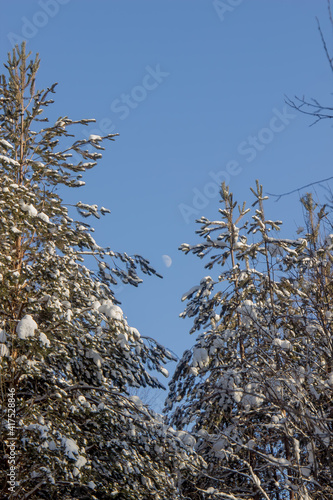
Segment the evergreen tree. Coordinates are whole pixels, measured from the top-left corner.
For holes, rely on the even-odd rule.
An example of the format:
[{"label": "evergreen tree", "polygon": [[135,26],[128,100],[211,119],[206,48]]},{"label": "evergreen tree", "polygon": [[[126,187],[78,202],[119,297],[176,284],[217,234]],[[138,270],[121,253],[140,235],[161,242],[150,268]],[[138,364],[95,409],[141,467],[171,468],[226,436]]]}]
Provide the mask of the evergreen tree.
[{"label": "evergreen tree", "polygon": [[302,199],[306,215],[306,229],[298,239],[292,240],[277,237],[282,222],[268,220],[265,215],[263,190],[257,181],[253,213],[243,205],[238,207],[227,187],[223,184],[221,194],[223,206],[220,210],[221,220],[211,221],[204,217],[197,221],[201,226],[198,232],[204,241],[195,245],[184,244],[180,247],[186,254],[190,252],[202,259],[212,254],[205,268],[211,270],[214,275],[206,277],[181,298],[188,302],[182,317],[194,317],[194,324],[190,333],[199,332],[195,345],[183,355],[172,380],[165,410],[169,416],[169,421],[179,429],[190,429],[196,439],[195,449],[204,459],[208,466],[194,482],[182,479],[182,492],[190,499],[277,500],[328,500],[333,498],[333,281],[333,234],[325,235],[325,209],[316,207],[310,194]]},{"label": "evergreen tree", "polygon": [[[50,97],[55,91],[55,84],[43,91],[34,90],[39,63],[38,56],[30,62],[24,46],[14,49],[5,66],[9,75],[2,75],[0,89],[0,172],[1,178],[0,201],[0,273],[0,317],[1,419],[0,498],[104,499],[164,499],[181,498],[177,492],[179,469],[192,469],[199,464],[190,448],[191,438],[187,433],[174,431],[157,415],[128,392],[131,387],[161,387],[160,382],[148,371],[153,369],[166,374],[163,364],[174,357],[171,353],[152,339],[141,336],[137,330],[129,326],[111,288],[119,281],[137,286],[141,281],[137,273],[156,274],[147,260],[137,255],[131,257],[99,246],[92,237],[93,228],[86,222],[73,220],[59,193],[59,187],[78,187],[83,185],[82,173],[95,166],[101,155],[103,140],[114,140],[114,135],[100,136],[92,135],[87,139],[74,140],[70,130],[77,125],[85,126],[93,120],[75,120],[61,116],[53,126],[49,124],[44,110],[54,101]],[[75,205],[82,218],[104,215],[109,210],[79,202]],[[87,267],[87,260],[96,262],[94,271]]]}]

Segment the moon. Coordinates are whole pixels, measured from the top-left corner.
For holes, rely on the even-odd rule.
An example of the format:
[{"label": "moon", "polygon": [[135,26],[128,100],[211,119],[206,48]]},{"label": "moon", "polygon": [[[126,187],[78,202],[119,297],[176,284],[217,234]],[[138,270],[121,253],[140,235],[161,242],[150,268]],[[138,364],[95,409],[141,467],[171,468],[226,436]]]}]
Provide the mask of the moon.
[{"label": "moon", "polygon": [[172,264],[172,260],[170,256],[168,255],[162,255],[162,259],[166,267],[169,268]]}]

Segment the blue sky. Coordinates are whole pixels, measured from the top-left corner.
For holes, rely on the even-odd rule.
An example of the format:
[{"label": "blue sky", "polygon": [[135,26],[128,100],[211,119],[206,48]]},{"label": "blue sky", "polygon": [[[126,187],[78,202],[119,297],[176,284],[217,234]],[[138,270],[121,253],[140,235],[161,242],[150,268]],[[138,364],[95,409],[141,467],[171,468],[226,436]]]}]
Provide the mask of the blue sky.
[{"label": "blue sky", "polygon": [[[2,62],[14,43],[26,38],[29,50],[40,53],[39,89],[59,81],[55,102],[49,113],[50,118],[67,115],[73,118],[96,118],[97,123],[87,129],[88,134],[116,132],[121,134],[114,143],[108,143],[104,157],[96,169],[86,174],[84,189],[63,193],[64,199],[96,203],[110,208],[112,213],[95,224],[97,241],[116,250],[143,254],[165,278],[147,278],[139,289],[120,288],[118,297],[130,324],[138,328],[142,335],[152,336],[179,355],[195,341],[188,333],[192,322],[177,318],[183,307],[180,297],[206,274],[201,260],[177,251],[180,243],[197,243],[195,219],[202,215],[216,219],[219,206],[216,183],[226,178],[238,201],[251,200],[249,188],[258,177],[266,192],[284,192],[331,175],[332,141],[329,121],[309,127],[311,120],[287,108],[284,99],[296,95],[316,98],[327,104],[331,102],[331,73],[323,50],[315,18],[319,18],[331,47],[331,29],[328,21],[326,0],[228,0],[217,2],[210,0],[89,0],[16,0],[2,4],[0,26],[0,44]],[[303,222],[297,194],[267,203],[268,218],[284,220],[283,236],[291,237]],[[173,265],[166,267],[162,255],[170,256]]]}]

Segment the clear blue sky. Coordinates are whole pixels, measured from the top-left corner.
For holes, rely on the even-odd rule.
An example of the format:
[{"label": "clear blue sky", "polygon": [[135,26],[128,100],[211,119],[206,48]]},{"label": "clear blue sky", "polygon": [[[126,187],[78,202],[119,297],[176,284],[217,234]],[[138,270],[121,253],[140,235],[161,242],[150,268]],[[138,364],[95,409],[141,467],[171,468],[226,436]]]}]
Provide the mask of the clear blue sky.
[{"label": "clear blue sky", "polygon": [[[229,169],[231,187],[239,201],[250,200],[249,188],[258,177],[267,192],[284,192],[332,174],[332,130],[329,121],[310,128],[311,120],[285,108],[284,96],[305,95],[330,104],[332,75],[325,57],[314,17],[319,17],[330,47],[332,43],[326,0],[224,0],[217,11],[212,0],[39,0],[15,0],[1,3],[1,58],[3,62],[13,42],[27,38],[29,51],[40,53],[42,63],[39,78],[39,88],[59,81],[55,105],[49,109],[51,118],[67,115],[73,118],[97,118],[97,125],[89,128],[88,133],[119,132],[116,143],[109,143],[100,166],[85,175],[86,187],[63,194],[65,199],[95,203],[111,208],[112,213],[95,224],[97,241],[116,250],[142,254],[164,275],[164,279],[148,278],[139,289],[121,288],[118,296],[130,324],[146,335],[154,337],[179,355],[195,341],[188,333],[191,323],[177,318],[183,307],[179,297],[208,273],[199,259],[181,254],[177,249],[182,242],[197,242],[195,218],[202,215],[215,218],[219,207],[215,181]],[[268,215],[285,221],[284,236],[293,236],[302,219],[297,194],[268,204]],[[161,255],[170,255],[173,264],[167,268]]]}]

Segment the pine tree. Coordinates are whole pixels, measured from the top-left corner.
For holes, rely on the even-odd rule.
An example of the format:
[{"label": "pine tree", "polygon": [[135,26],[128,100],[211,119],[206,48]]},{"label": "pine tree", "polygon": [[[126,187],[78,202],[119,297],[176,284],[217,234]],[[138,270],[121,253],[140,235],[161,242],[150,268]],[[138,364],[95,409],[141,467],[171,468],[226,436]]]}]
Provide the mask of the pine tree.
[{"label": "pine tree", "polygon": [[[115,135],[97,136],[75,140],[71,130],[78,125],[85,126],[93,120],[73,120],[65,116],[50,125],[44,111],[51,104],[56,85],[41,91],[35,89],[39,58],[30,61],[24,45],[14,49],[5,66],[9,75],[1,77],[0,96],[0,218],[0,317],[1,419],[0,498],[104,499],[164,499],[181,498],[177,492],[179,469],[191,470],[199,464],[190,448],[191,436],[183,432],[178,433],[163,422],[162,418],[142,404],[138,397],[128,395],[131,387],[162,387],[161,383],[149,371],[153,369],[166,374],[163,364],[174,356],[153,339],[144,337],[134,328],[130,327],[112,291],[112,286],[120,281],[136,286],[142,281],[137,273],[156,274],[147,260],[137,255],[131,257],[99,246],[92,237],[93,229],[86,221],[88,216],[100,217],[110,210],[79,202],[75,206],[82,220],[73,219],[59,192],[59,188],[83,186],[82,173],[94,167],[102,155],[104,141],[115,140]],[[94,261],[95,269],[91,270],[86,263]]]},{"label": "pine tree", "polygon": [[210,221],[204,217],[197,221],[201,226],[197,232],[205,241],[195,245],[184,244],[180,247],[186,254],[190,252],[202,259],[213,253],[205,267],[213,272],[182,297],[188,304],[182,316],[195,318],[191,332],[200,331],[193,348],[185,352],[175,371],[166,405],[169,421],[179,429],[190,429],[196,439],[195,449],[204,459],[208,466],[194,482],[183,479],[182,492],[190,499],[277,500],[328,500],[333,498],[333,311],[333,234],[325,235],[325,208],[316,207],[310,194],[302,199],[306,217],[306,232],[294,240],[278,238],[281,222],[268,220],[265,215],[263,190],[257,181],[253,213],[243,205],[238,207],[227,187],[223,184],[221,194],[223,206],[220,210],[221,220]]}]

